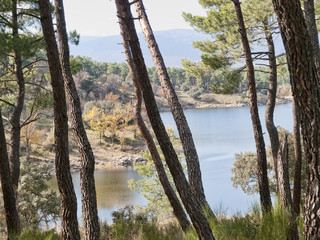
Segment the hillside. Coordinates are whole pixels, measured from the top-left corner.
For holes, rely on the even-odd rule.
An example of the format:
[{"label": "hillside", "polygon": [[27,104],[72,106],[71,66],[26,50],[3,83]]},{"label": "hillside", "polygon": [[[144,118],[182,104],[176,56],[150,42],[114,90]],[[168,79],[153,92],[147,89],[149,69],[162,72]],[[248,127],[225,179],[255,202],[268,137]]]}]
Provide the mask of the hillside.
[{"label": "hillside", "polygon": [[[201,59],[201,52],[197,49],[193,48],[192,43],[194,41],[207,39],[206,35],[199,33],[193,30],[183,29],[176,29],[174,30],[158,31],[154,33],[157,41],[166,63],[167,67],[181,67],[181,59],[186,58],[192,61],[197,61]],[[123,53],[123,49],[121,43],[121,38],[119,34],[115,36],[97,37],[81,36],[79,45],[77,46],[71,45],[71,55],[89,56],[92,60],[102,62],[115,62],[119,63],[125,61],[125,57]],[[145,57],[146,66],[151,66],[153,65],[151,57],[143,37],[142,32],[138,34],[141,46]]]}]

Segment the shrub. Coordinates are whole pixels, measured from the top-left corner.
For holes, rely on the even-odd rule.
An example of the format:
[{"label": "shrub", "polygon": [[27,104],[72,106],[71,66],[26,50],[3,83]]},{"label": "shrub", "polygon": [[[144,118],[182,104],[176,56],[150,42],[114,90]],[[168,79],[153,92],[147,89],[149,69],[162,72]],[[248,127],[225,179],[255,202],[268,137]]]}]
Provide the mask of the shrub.
[{"label": "shrub", "polygon": [[56,233],[52,230],[48,231],[43,231],[36,229],[37,230],[31,229],[27,229],[23,231],[19,237],[18,240],[61,240],[61,237]]},{"label": "shrub", "polygon": [[134,213],[132,206],[126,206],[118,211],[112,212],[113,220],[113,224],[110,226],[104,223],[101,227],[101,239],[115,239],[119,240],[136,239],[145,240],[149,239],[156,240],[166,240],[183,239],[183,237],[180,230],[177,226],[169,225],[167,227],[161,228],[158,227],[155,220],[151,215],[139,213]]}]

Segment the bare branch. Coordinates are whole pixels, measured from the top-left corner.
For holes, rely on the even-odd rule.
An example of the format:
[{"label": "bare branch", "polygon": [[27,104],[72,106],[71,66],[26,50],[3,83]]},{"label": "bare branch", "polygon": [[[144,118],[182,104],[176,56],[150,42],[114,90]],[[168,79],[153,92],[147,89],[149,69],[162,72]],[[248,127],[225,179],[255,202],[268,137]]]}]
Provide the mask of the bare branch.
[{"label": "bare branch", "polygon": [[6,24],[10,26],[12,26],[11,22],[7,20],[4,16],[0,15],[0,20],[1,18],[4,22]]},{"label": "bare branch", "polygon": [[31,13],[26,12],[22,11],[17,14],[19,16],[23,16],[24,15],[32,17],[37,19],[40,20],[40,17]]},{"label": "bare branch", "polygon": [[31,123],[36,121],[40,119],[40,117],[41,113],[40,113],[36,115],[33,119],[29,120],[26,119],[20,126],[22,128]]},{"label": "bare branch", "polygon": [[2,119],[8,122],[9,122],[9,119],[6,117],[2,115]]},{"label": "bare branch", "polygon": [[267,52],[251,52],[252,55],[257,55],[255,54],[262,55],[268,55],[269,54],[268,50]]},{"label": "bare branch", "polygon": [[25,84],[33,85],[43,89],[43,90],[47,91],[51,93],[52,91],[51,90],[46,88],[40,84],[39,83],[25,82]]},{"label": "bare branch", "polygon": [[30,63],[26,64],[28,65],[23,66],[23,69],[28,68],[36,63],[40,61],[44,61],[47,60],[40,57],[37,57],[35,60]]},{"label": "bare branch", "polygon": [[256,72],[268,73],[270,72],[262,70],[258,69],[260,70],[255,69],[255,73]]},{"label": "bare branch", "polygon": [[257,63],[256,64],[256,65],[261,66],[269,67],[271,66],[267,64]]},{"label": "bare branch", "polygon": [[11,103],[5,100],[0,98],[0,101],[5,103],[13,107],[15,107],[14,104]]},{"label": "bare branch", "polygon": [[[36,105],[36,101],[39,95],[40,91],[40,90],[39,88],[35,95],[32,105],[29,116],[26,119],[22,125],[27,125],[24,123],[32,121],[30,119],[32,116]],[[40,84],[44,78],[44,75],[43,75],[40,81]],[[33,118],[36,119],[38,117]],[[37,117],[39,115],[38,113]],[[35,121],[37,120],[33,120]]]}]

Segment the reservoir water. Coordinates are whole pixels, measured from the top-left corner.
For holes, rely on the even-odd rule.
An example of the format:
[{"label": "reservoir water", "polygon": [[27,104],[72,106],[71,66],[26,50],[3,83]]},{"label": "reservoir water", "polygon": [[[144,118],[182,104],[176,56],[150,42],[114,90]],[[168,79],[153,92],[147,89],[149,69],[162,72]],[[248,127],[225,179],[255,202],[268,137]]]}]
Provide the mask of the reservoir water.
[{"label": "reservoir water", "polygon": [[[204,186],[207,199],[212,208],[222,210],[225,214],[245,213],[249,211],[253,204],[259,201],[258,196],[248,196],[243,193],[241,189],[237,189],[233,188],[231,180],[231,169],[233,165],[235,153],[250,151],[255,151],[255,145],[249,109],[248,107],[242,107],[238,108],[193,109],[185,110],[185,114],[192,132],[199,156]],[[114,170],[97,171],[95,175],[97,193],[99,216],[101,220],[111,221],[111,212],[120,208],[128,204],[145,204],[146,200],[137,193],[132,192],[126,184],[129,179],[138,179],[139,177],[133,168],[127,168]],[[276,105],[275,116],[275,125],[283,127],[292,132],[293,125],[292,118],[292,104]],[[78,213],[81,217],[81,210],[79,174],[74,174],[73,179],[77,196],[79,208]],[[264,116],[265,106],[260,106],[259,111],[266,143],[269,146],[269,138],[265,127]],[[174,122],[170,112],[161,113],[161,115],[166,126],[174,128]]]}]

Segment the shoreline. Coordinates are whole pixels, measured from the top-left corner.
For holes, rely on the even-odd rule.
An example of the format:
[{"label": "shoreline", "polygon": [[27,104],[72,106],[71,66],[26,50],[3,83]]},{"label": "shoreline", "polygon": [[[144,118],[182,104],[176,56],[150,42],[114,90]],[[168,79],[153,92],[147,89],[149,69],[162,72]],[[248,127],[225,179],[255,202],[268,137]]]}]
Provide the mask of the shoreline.
[{"label": "shoreline", "polygon": [[[209,103],[201,101],[195,101],[195,103],[194,104],[186,103],[181,103],[183,110],[194,109],[204,109],[223,108],[232,108],[245,107],[249,107],[249,102],[245,102],[225,103]],[[293,98],[291,96],[289,97],[285,97],[279,98],[279,96],[276,100],[276,105],[286,104],[291,103]],[[158,110],[161,112],[169,112],[170,110],[169,106],[165,106],[167,107],[162,107]],[[263,106],[267,104],[268,103],[264,100],[260,100],[262,101],[258,101],[258,106]]]},{"label": "shoreline", "polygon": [[[143,163],[144,161],[141,156],[140,152],[146,150],[146,147],[143,139],[142,139],[139,146],[132,146],[126,145],[121,147],[120,145],[112,146],[106,143],[101,144],[92,144],[92,147],[95,158],[95,171],[105,170],[120,169],[130,166],[130,167],[134,166],[135,162],[139,163]],[[236,103],[208,103],[197,101],[193,105],[189,104],[182,104],[183,110],[194,109],[226,108],[248,107],[248,102]],[[73,149],[75,150],[70,151],[70,167],[71,173],[76,173],[80,171],[80,156],[77,149]],[[41,156],[33,154],[31,158],[35,161],[44,161],[51,165],[50,172],[51,176],[55,175],[54,158],[55,158],[54,153],[50,153],[46,156]],[[277,105],[291,103],[292,101],[292,97],[285,98],[277,98]],[[87,130],[87,134],[91,136],[91,138],[96,137],[94,132]],[[161,108],[159,112],[166,112],[170,111],[170,107],[166,108]],[[259,102],[259,106],[267,105],[263,102]],[[90,139],[90,143],[94,141],[94,139]]]}]

